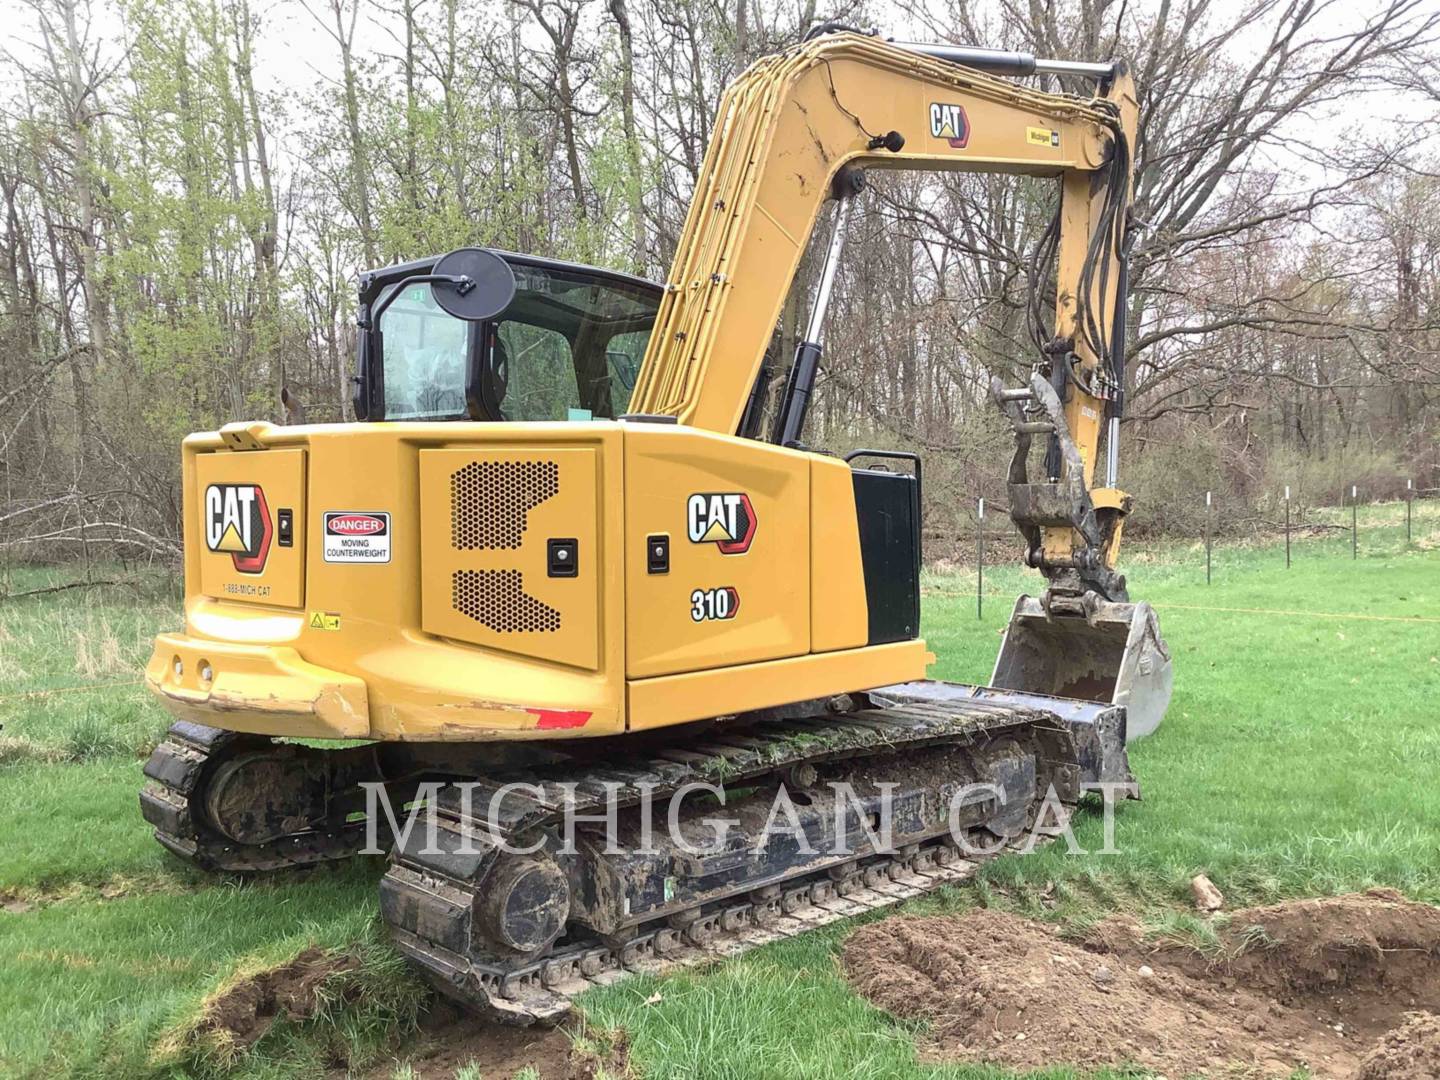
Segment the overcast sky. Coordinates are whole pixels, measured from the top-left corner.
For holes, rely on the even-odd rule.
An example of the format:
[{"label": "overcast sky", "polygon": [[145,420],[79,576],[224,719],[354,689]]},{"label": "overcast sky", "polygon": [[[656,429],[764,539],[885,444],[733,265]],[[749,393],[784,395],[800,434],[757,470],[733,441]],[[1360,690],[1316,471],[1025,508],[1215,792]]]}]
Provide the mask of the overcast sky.
[{"label": "overcast sky", "polygon": [[[1378,94],[1358,89],[1353,96],[1319,107],[1308,120],[1293,125],[1287,134],[1295,144],[1264,149],[1262,160],[1282,175],[1287,190],[1307,191],[1325,182],[1325,173],[1303,144],[1316,142],[1333,146],[1354,140],[1370,145],[1396,145],[1401,128],[1418,119],[1434,122],[1437,112],[1435,103],[1394,93]],[[328,0],[312,0],[311,9],[299,0],[252,0],[253,10],[262,18],[261,40],[256,50],[257,78],[261,90],[298,103],[324,83],[338,78],[339,58],[336,44],[311,11],[327,16]],[[6,53],[22,58],[33,55],[35,17],[26,0],[0,0],[0,21]],[[1338,35],[1361,26],[1371,15],[1368,0],[1330,0],[1321,4],[1311,35]],[[397,43],[384,28],[385,14],[372,2],[361,15],[356,50],[364,56],[397,52]],[[93,0],[92,40],[99,40],[107,56],[117,56],[122,47],[122,28],[115,0]],[[302,108],[294,108],[272,134],[281,171],[302,147],[306,113]],[[925,36],[888,0],[883,0],[878,7],[881,30],[900,38]],[[1254,33],[1238,37],[1235,62],[1247,61],[1245,49],[1262,49],[1269,35],[1259,26]],[[1215,17],[1237,16],[1249,5],[1243,0],[1216,0]],[[0,64],[0,85],[18,91],[20,75],[11,64]],[[497,32],[503,30],[503,0],[491,0],[482,7],[496,13]],[[1440,147],[1432,129],[1419,153],[1430,154]],[[590,4],[593,26],[604,17],[604,4]]]}]

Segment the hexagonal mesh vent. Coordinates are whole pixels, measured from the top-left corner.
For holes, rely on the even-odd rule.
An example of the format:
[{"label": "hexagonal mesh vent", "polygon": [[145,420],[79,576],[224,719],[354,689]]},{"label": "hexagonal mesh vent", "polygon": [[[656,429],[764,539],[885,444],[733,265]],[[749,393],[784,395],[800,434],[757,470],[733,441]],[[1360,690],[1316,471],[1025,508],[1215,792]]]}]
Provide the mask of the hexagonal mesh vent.
[{"label": "hexagonal mesh vent", "polygon": [[452,602],[455,609],[494,631],[501,633],[558,631],[561,623],[560,612],[524,592],[523,573],[517,570],[463,570],[454,572],[452,579]]},{"label": "hexagonal mesh vent", "polygon": [[558,494],[558,464],[553,461],[473,461],[451,475],[452,545],[458,550],[519,549],[526,529],[528,511]]}]

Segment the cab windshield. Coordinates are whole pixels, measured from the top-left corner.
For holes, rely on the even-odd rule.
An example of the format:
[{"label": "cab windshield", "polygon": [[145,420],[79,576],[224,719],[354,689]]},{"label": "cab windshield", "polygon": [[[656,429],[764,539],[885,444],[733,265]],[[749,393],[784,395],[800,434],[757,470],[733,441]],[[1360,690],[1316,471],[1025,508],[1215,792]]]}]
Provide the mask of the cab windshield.
[{"label": "cab windshield", "polygon": [[[611,418],[625,413],[659,305],[661,288],[646,282],[565,266],[542,266],[511,262],[518,283],[515,298],[499,320],[471,324],[448,315],[435,302],[428,284],[408,285],[381,317],[383,415],[386,420],[436,420],[473,418],[516,421],[555,421]],[[382,289],[383,297],[400,284]]]}]

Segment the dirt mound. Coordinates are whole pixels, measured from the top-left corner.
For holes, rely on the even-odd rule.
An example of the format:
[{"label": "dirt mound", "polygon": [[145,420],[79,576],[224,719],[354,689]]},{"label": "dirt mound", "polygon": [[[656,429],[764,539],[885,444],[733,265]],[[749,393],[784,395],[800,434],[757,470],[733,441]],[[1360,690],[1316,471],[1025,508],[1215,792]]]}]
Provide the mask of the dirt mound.
[{"label": "dirt mound", "polygon": [[[1264,1076],[1285,1076],[1302,1066],[1318,1077],[1355,1078],[1370,1042],[1393,1027],[1407,1008],[1440,1009],[1440,910],[1384,891],[1325,900],[1290,903],[1236,912],[1219,931],[1220,949],[1204,953],[1176,942],[1149,942],[1136,922],[1119,917],[1098,925],[1079,945],[1065,941],[1049,926],[991,910],[958,917],[896,918],[864,926],[846,941],[841,959],[846,972],[861,993],[894,1014],[931,1022],[930,1057],[1032,1068],[1061,1062],[1084,1067],[1133,1064],[1176,1075],[1208,1074],[1236,1064]],[[1412,1038],[1394,1051],[1412,1052],[1417,1044]]]},{"label": "dirt mound", "polygon": [[1433,1080],[1440,1075],[1440,1017],[1427,1013],[1409,1013],[1405,1022],[1384,1036],[1372,1051],[1366,1054],[1356,1080]]},{"label": "dirt mound", "polygon": [[[506,1027],[473,1016],[437,998],[419,1017],[418,1030],[377,1065],[367,1060],[358,1071],[338,1053],[327,1076],[338,1078],[360,1075],[370,1080],[388,1080],[403,1062],[417,1080],[448,1080],[467,1065],[474,1064],[486,1080],[497,1080],[537,1072],[547,1080],[591,1080],[603,1071],[608,1076],[626,1076],[628,1052],[623,1038],[613,1033],[595,1032],[576,1043],[565,1030]],[[332,955],[319,948],[308,948],[286,964],[252,973],[221,990],[205,1003],[199,1022],[184,1034],[185,1043],[207,1042],[207,1051],[232,1064],[267,1033],[280,1017],[301,1021],[316,1016],[323,1002],[322,992],[350,1001],[358,991],[343,975],[360,970],[362,961],[356,955]]]},{"label": "dirt mound", "polygon": [[1374,1032],[1388,1030],[1406,1008],[1440,1012],[1440,908],[1408,901],[1395,890],[1379,889],[1326,899],[1294,901],[1238,911],[1231,916],[1220,936],[1224,947],[1217,961],[1174,946],[1161,949],[1157,958],[1182,966],[1191,974],[1201,977],[1216,970],[1249,988],[1266,992],[1285,1004],[1323,1008],[1345,1016],[1346,1025]]},{"label": "dirt mound", "polygon": [[196,1034],[216,1035],[231,1050],[245,1049],[259,1041],[282,1014],[293,1019],[305,1019],[313,1016],[319,1004],[319,990],[330,977],[358,968],[359,960],[349,956],[332,956],[317,947],[302,952],[287,964],[260,972],[230,986],[207,1003]]}]

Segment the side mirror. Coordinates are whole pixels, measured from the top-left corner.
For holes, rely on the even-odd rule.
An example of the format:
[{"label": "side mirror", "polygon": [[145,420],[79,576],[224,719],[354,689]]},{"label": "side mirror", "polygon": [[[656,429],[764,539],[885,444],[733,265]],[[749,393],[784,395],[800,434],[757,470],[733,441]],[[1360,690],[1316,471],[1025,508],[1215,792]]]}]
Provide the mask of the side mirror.
[{"label": "side mirror", "polygon": [[513,271],[505,260],[490,250],[481,248],[462,248],[451,252],[438,260],[430,273],[406,276],[368,312],[362,308],[359,324],[362,330],[378,332],[381,317],[407,286],[427,283],[431,285],[433,298],[441,309],[454,317],[468,321],[492,320],[504,312],[515,296],[517,285]]},{"label": "side mirror", "polygon": [[438,306],[453,317],[468,321],[484,321],[494,319],[504,312],[514,298],[518,286],[513,271],[503,258],[488,249],[471,247],[454,250],[438,260],[429,276],[434,299]]}]

